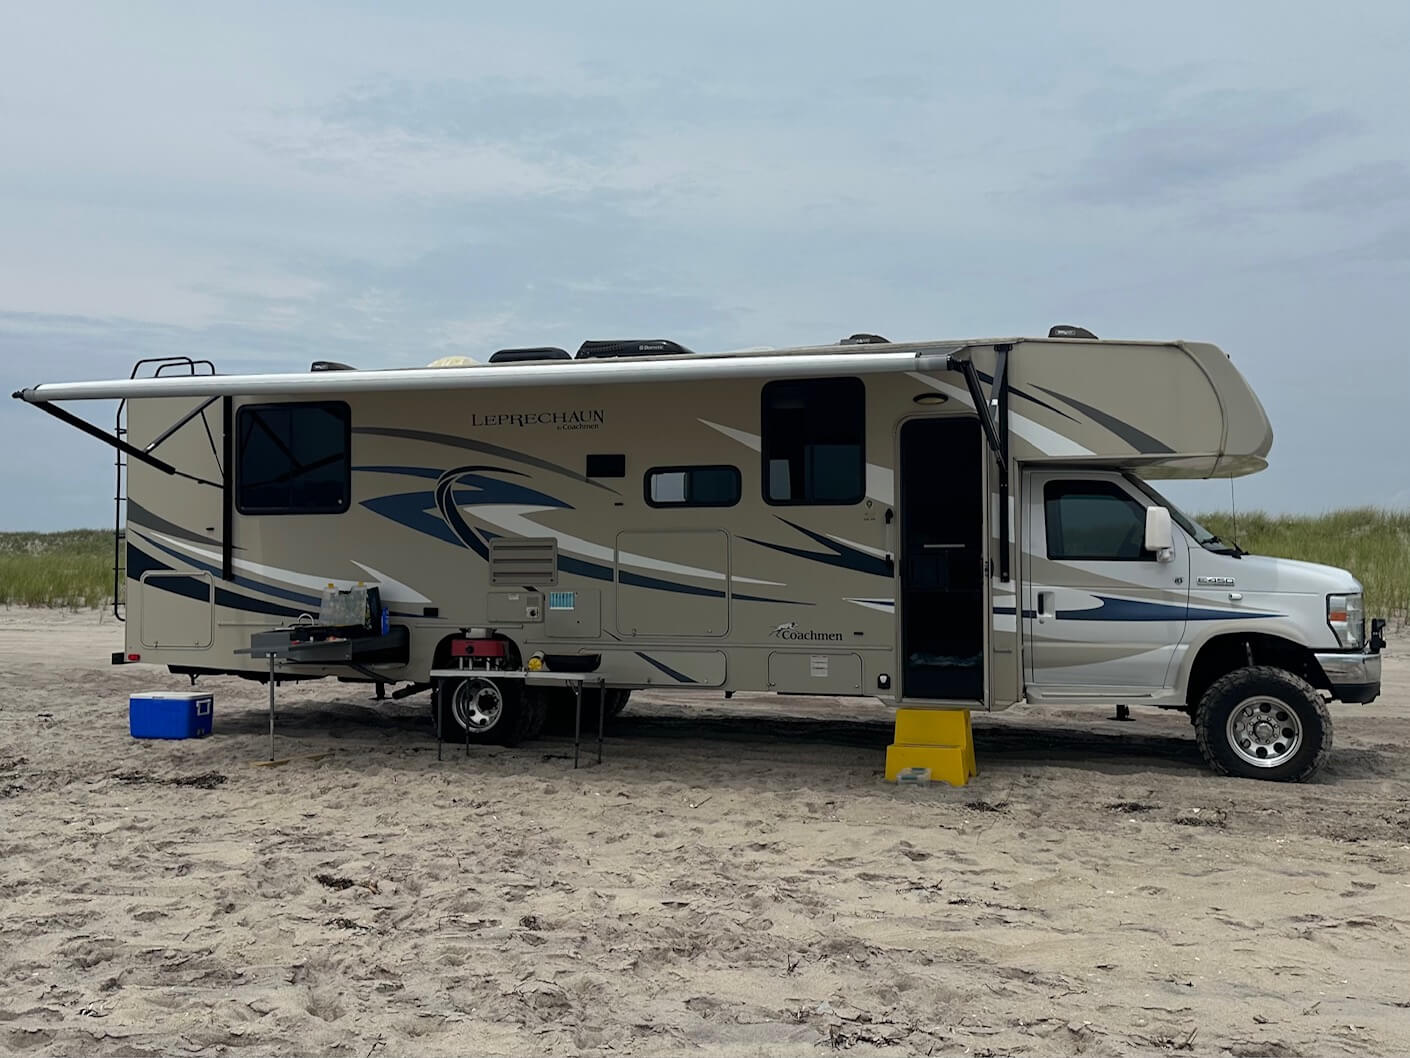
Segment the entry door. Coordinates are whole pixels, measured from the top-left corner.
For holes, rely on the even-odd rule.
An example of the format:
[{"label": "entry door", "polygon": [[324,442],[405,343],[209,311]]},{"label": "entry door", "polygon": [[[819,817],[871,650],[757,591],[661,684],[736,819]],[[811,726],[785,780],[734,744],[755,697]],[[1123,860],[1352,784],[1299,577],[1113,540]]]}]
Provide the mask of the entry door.
[{"label": "entry door", "polygon": [[900,433],[900,601],[903,698],[983,702],[985,690],[985,646],[986,586],[984,564],[983,446],[977,419],[959,417],[911,420],[903,424]]},{"label": "entry door", "polygon": [[1178,527],[1174,533],[1173,561],[1163,562],[1144,548],[1145,509],[1149,502],[1118,474],[1082,472],[1034,472],[1026,476],[1025,588],[1026,670],[1030,698],[1041,699],[1046,691],[1070,698],[1089,691],[1093,698],[1150,694],[1165,686],[1171,661],[1184,634],[1187,617],[1190,561],[1187,541]]}]

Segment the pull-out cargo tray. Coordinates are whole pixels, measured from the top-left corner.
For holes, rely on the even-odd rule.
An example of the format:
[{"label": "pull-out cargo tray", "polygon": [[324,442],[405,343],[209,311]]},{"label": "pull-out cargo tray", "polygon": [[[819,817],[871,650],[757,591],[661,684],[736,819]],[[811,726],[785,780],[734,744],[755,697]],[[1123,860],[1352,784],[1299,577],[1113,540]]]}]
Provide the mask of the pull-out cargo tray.
[{"label": "pull-out cargo tray", "polygon": [[292,642],[290,629],[280,629],[253,635],[251,641],[251,652],[258,656],[270,650],[294,664],[365,664],[406,662],[409,651],[409,631],[405,625],[392,625],[386,634],[342,636],[310,641]]}]

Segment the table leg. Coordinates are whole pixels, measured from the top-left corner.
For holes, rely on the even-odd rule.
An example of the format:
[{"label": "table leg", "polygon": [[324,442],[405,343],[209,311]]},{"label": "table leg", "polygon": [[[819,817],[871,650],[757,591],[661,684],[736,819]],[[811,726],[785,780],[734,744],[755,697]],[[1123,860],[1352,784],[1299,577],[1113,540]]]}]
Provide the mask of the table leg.
[{"label": "table leg", "polygon": [[601,765],[603,758],[603,742],[606,706],[605,691],[605,679],[599,679],[598,684],[599,695],[598,700],[599,721],[598,728],[597,763]]},{"label": "table leg", "polygon": [[271,763],[275,758],[275,654],[271,652],[268,656],[269,669],[268,674],[269,708],[269,759]]},{"label": "table leg", "polygon": [[438,762],[443,760],[442,751],[443,743],[442,720],[442,712],[440,700],[441,687],[433,682],[432,699],[433,715],[437,737]]},{"label": "table leg", "polygon": [[579,680],[574,684],[575,692],[575,728],[574,751],[574,769],[579,768],[579,754],[581,730],[581,717],[583,681]]}]

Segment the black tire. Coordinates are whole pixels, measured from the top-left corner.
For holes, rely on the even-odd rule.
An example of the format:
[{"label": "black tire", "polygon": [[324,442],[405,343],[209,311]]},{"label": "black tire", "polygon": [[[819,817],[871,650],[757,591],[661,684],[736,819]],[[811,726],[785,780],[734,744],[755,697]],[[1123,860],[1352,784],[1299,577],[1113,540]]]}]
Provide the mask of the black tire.
[{"label": "black tire", "polygon": [[619,716],[627,706],[632,691],[626,689],[608,690],[608,711],[607,715],[609,719]]},{"label": "black tire", "polygon": [[[442,740],[450,742],[512,746],[536,733],[535,721],[542,711],[531,701],[526,703],[521,681],[495,681],[486,673],[467,673],[466,677],[439,678],[434,691]],[[477,715],[486,719],[478,722],[473,719]],[[471,720],[468,726],[463,717]]]},{"label": "black tire", "polygon": [[539,737],[544,729],[548,713],[548,700],[543,690],[538,688],[523,690],[523,724],[518,741],[531,741]]},{"label": "black tire", "polygon": [[[576,704],[574,691],[566,686],[545,690],[546,717],[545,730],[557,735],[570,735],[574,733]],[[599,691],[595,688],[584,688],[582,706],[582,734],[595,736],[598,727]],[[621,713],[626,706],[630,691],[610,689],[604,691],[607,703],[604,726]]]},{"label": "black tire", "polygon": [[1232,671],[1212,685],[1201,699],[1194,719],[1198,745],[1208,765],[1219,774],[1272,781],[1305,782],[1325,764],[1333,746],[1332,720],[1324,700],[1308,682],[1285,670],[1267,666],[1255,666]]}]

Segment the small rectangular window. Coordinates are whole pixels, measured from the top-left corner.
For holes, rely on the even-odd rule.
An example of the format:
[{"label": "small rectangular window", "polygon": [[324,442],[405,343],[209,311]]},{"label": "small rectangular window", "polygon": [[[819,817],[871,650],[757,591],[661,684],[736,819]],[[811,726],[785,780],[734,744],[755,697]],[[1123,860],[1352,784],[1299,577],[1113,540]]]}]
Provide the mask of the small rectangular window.
[{"label": "small rectangular window", "polygon": [[624,478],[626,474],[626,462],[624,454],[587,454],[586,459],[586,476],[590,478]]},{"label": "small rectangular window", "polygon": [[765,497],[770,504],[848,505],[860,502],[865,497],[865,387],[859,378],[839,378],[777,381],[764,385],[762,399],[762,450]]},{"label": "small rectangular window", "polygon": [[737,504],[741,495],[741,474],[734,466],[655,467],[645,475],[645,494],[648,505],[655,507],[723,507]]},{"label": "small rectangular window", "polygon": [[1044,490],[1047,548],[1049,559],[1101,561],[1137,561],[1154,557],[1144,549],[1145,507],[1113,481],[1088,480],[1049,481]]},{"label": "small rectangular window", "polygon": [[304,514],[341,513],[349,508],[351,492],[350,413],[347,403],[338,402],[276,404],[240,407],[236,419],[236,509],[243,514]]}]

